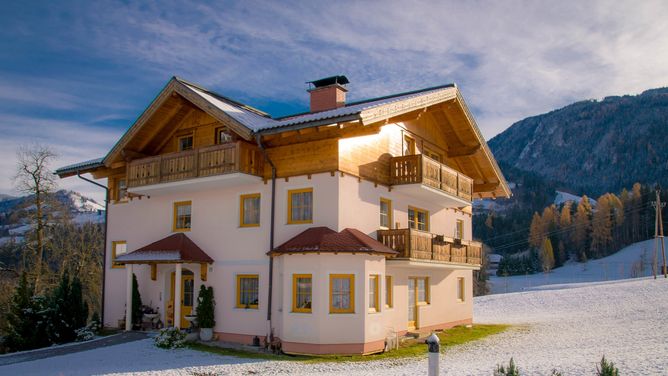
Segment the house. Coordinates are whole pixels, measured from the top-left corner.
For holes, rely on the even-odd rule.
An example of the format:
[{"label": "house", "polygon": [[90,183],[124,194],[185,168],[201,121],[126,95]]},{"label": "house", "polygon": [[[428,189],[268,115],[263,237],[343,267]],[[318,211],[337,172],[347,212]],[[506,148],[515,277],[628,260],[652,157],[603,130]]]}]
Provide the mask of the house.
[{"label": "house", "polygon": [[457,87],[449,84],[346,104],[347,77],[336,76],[310,82],[310,112],[277,118],[174,76],[105,157],[62,168],[56,172],[63,178],[89,172],[97,179],[107,178],[109,195],[103,322],[112,327],[131,309],[131,275],[136,274],[143,303],[158,309],[164,324],[187,328],[186,315],[194,312],[199,285],[213,285],[216,305],[214,332],[219,340],[246,343],[274,332],[286,353],[331,354],[365,354],[383,351],[387,338],[413,331],[427,331],[472,323],[472,271],[480,269],[481,244],[472,240],[472,199],[510,196],[510,190]]},{"label": "house", "polygon": [[487,254],[488,259],[488,263],[487,274],[491,276],[492,275],[496,275],[500,263],[503,258],[503,256],[499,254],[489,253],[491,254]]}]

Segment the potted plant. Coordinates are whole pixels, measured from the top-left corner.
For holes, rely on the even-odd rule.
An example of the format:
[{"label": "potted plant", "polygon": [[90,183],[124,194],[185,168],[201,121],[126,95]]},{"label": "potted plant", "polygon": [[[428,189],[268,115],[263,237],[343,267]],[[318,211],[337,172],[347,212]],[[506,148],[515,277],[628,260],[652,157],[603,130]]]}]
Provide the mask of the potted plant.
[{"label": "potted plant", "polygon": [[213,328],[215,325],[214,312],[215,302],[213,293],[213,289],[211,286],[207,287],[202,285],[199,292],[198,299],[198,304],[196,309],[197,321],[198,325],[200,328],[200,339],[203,341],[210,341],[213,336]]}]

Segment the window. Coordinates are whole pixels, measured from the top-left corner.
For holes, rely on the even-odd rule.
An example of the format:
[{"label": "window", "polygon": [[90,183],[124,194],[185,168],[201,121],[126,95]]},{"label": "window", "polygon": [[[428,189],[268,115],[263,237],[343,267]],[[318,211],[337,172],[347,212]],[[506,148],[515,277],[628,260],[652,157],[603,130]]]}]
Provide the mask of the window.
[{"label": "window", "polygon": [[425,231],[429,231],[429,212],[425,210],[411,207],[408,207],[408,217],[409,227],[415,229]]},{"label": "window", "polygon": [[116,191],[116,200],[119,201],[125,200],[128,196],[127,195],[127,186],[126,179],[122,178],[118,179],[117,178]]},{"label": "window", "polygon": [[216,136],[215,144],[222,144],[233,141],[233,135],[229,132],[228,131],[226,127],[220,127],[215,130]]},{"label": "window", "polygon": [[183,232],[190,231],[191,227],[191,201],[185,201],[181,202],[174,202],[174,211],[173,232]]},{"label": "window", "polygon": [[193,149],[193,136],[194,135],[191,134],[187,135],[181,136],[177,138],[177,147],[178,151],[185,151]]},{"label": "window", "polygon": [[354,313],[354,274],[330,274],[330,313]]},{"label": "window", "polygon": [[404,156],[411,155],[415,155],[416,153],[416,144],[415,140],[411,137],[405,134],[404,139]]},{"label": "window", "polygon": [[387,228],[387,229],[391,228],[392,222],[392,204],[390,199],[380,198],[380,227],[383,228]]},{"label": "window", "polygon": [[462,239],[463,237],[463,232],[464,224],[463,220],[459,220],[459,218],[456,222],[455,235],[454,237],[457,239]]},{"label": "window", "polygon": [[293,274],[293,302],[292,311],[295,312],[312,313],[312,274]]},{"label": "window", "polygon": [[392,276],[386,276],[385,279],[385,305],[388,309],[393,307],[393,283]]},{"label": "window", "polygon": [[457,279],[457,299],[460,303],[465,301],[465,278],[461,277]]},{"label": "window", "polygon": [[297,224],[312,223],[313,219],[313,189],[311,188],[304,189],[292,190],[288,191],[288,224]]},{"label": "window", "polygon": [[379,275],[370,275],[368,283],[369,291],[369,298],[368,311],[373,313],[374,312],[380,312],[379,305]]},{"label": "window", "polygon": [[259,283],[259,275],[237,275],[237,301],[236,308],[254,309],[258,309]]},{"label": "window", "polygon": [[124,265],[116,263],[115,261],[116,257],[124,254],[127,253],[127,246],[126,241],[113,241],[112,244],[112,268],[122,268],[125,266]]},{"label": "window", "polygon": [[431,149],[425,147],[424,150],[423,154],[424,154],[428,157],[438,162],[441,162],[442,160],[441,154],[436,152]]},{"label": "window", "polygon": [[421,303],[428,304],[430,303],[429,288],[429,279],[426,277],[420,277],[416,278],[417,296],[417,303]]},{"label": "window", "polygon": [[240,195],[240,227],[255,227],[260,225],[260,193],[254,194]]}]

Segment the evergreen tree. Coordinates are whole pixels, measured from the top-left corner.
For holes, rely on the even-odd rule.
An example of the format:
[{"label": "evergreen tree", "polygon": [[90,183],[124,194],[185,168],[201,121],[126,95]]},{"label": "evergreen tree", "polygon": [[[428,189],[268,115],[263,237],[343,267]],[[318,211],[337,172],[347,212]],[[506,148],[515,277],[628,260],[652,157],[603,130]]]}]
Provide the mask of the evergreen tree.
[{"label": "evergreen tree", "polygon": [[42,297],[34,295],[35,291],[33,283],[28,282],[25,271],[21,276],[18,285],[12,298],[12,304],[8,313],[8,333],[4,340],[5,345],[12,351],[16,351],[27,350],[47,346],[50,340],[46,334],[47,316],[45,312],[45,305]]},{"label": "evergreen tree", "polygon": [[133,272],[132,291],[132,322],[134,327],[140,325],[143,316],[142,307],[142,302],[140,294],[138,288],[138,284],[137,279],[135,274]]},{"label": "evergreen tree", "polygon": [[60,283],[53,292],[51,298],[51,303],[52,315],[50,328],[52,341],[56,343],[62,343],[71,342],[76,339],[76,330],[87,325],[88,308],[87,305],[83,300],[82,291],[80,280],[75,276],[71,281],[67,270],[61,277]]}]

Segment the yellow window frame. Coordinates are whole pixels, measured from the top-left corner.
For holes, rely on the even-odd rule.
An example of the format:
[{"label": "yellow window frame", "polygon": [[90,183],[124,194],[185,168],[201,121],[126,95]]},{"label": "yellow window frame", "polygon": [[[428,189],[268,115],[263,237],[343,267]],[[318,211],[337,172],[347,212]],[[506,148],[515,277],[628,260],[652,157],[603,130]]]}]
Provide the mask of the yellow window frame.
[{"label": "yellow window frame", "polygon": [[111,250],[112,248],[111,261],[111,267],[114,268],[123,268],[126,266],[119,264],[118,265],[115,261],[117,256],[116,251],[117,244],[118,245],[125,244],[126,246],[126,253],[127,251],[127,242],[125,241],[112,241]]},{"label": "yellow window frame", "polygon": [[[292,311],[302,313],[312,313],[312,308],[313,300],[312,302],[313,292],[313,281],[312,274],[293,274],[293,278]],[[298,299],[297,295],[298,291],[297,286],[297,281],[300,279],[304,279],[307,278],[311,279],[311,308],[301,308],[297,307],[297,303]]]},{"label": "yellow window frame", "polygon": [[[314,206],[313,187],[310,188],[296,189],[288,191],[288,201],[287,224],[306,224],[313,223],[314,210]],[[292,209],[293,205],[292,196],[294,194],[303,193],[307,192],[311,192],[311,220],[294,220],[292,217]]]},{"label": "yellow window frame", "polygon": [[387,216],[388,222],[388,226],[386,227],[382,226],[382,224],[378,227],[390,229],[392,228],[393,219],[392,204],[392,200],[382,197],[380,199],[379,211],[381,215],[382,213],[381,209],[382,207],[382,203],[386,203],[388,210]]},{"label": "yellow window frame", "polygon": [[249,309],[258,309],[258,304],[241,304],[241,279],[257,279],[258,283],[258,303],[260,295],[259,274],[237,274],[236,277],[236,308]]},{"label": "yellow window frame", "polygon": [[[258,218],[258,223],[245,223],[244,220],[245,214],[245,210],[244,201],[247,199],[256,198],[260,198],[260,206],[261,204],[261,193],[256,193],[252,194],[248,194],[240,195],[240,214],[239,227],[260,227],[260,218]],[[260,213],[260,208],[258,208],[258,212]]]},{"label": "yellow window frame", "polygon": [[[355,283],[354,285],[355,278],[354,274],[330,274],[329,295],[329,312],[333,314],[348,313],[355,313]],[[348,279],[350,282],[350,307],[346,309],[335,308],[333,305],[333,279]]]},{"label": "yellow window frame", "polygon": [[[188,232],[191,230],[192,226],[192,201],[179,201],[173,203],[173,224],[172,231],[175,232]],[[189,206],[191,207],[191,211],[190,216],[191,216],[190,223],[190,227],[186,228],[181,228],[177,227],[178,219],[178,208],[182,206]]]},{"label": "yellow window frame", "polygon": [[[429,281],[430,281],[429,277],[423,277],[425,276],[421,277],[409,277],[409,279],[415,280],[415,300],[417,305],[427,305],[431,304],[430,287]],[[424,280],[425,286],[425,300],[420,300],[419,297],[419,288],[418,288],[420,280]]]},{"label": "yellow window frame", "polygon": [[[369,302],[368,313],[375,313],[380,312],[380,303],[379,305],[380,297],[380,283],[379,285],[380,276],[377,274],[369,274],[369,288],[373,287],[374,291],[374,300]],[[371,291],[370,289],[369,294],[370,296]]]},{"label": "yellow window frame", "polygon": [[[425,230],[420,230],[421,231],[429,231],[430,229],[430,218],[429,211],[427,210],[411,206],[408,207],[408,212],[413,211],[415,216],[413,221],[414,225],[413,229],[419,230],[418,213],[423,213],[425,216]],[[410,218],[409,212],[408,214],[407,212],[408,218]],[[408,220],[409,224],[410,226],[410,220],[409,222]]]},{"label": "yellow window frame", "polygon": [[455,238],[462,239],[464,238],[463,231],[464,233],[464,221],[460,219],[457,219],[456,222],[456,231]]},{"label": "yellow window frame", "polygon": [[385,292],[386,290],[385,299],[385,307],[388,308],[393,308],[393,280],[392,276],[387,276],[386,274],[385,279]]},{"label": "yellow window frame", "polygon": [[457,280],[457,291],[458,295],[457,300],[459,302],[465,302],[466,298],[465,297],[465,278],[463,277],[458,277]]}]

